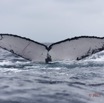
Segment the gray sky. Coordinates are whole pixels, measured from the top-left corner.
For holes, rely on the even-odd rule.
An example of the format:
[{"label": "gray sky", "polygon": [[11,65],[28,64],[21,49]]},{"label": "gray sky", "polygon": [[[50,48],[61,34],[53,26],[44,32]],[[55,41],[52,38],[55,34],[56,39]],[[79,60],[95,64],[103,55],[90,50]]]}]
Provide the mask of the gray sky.
[{"label": "gray sky", "polygon": [[76,36],[86,35],[99,36],[104,36],[104,0],[0,0],[0,33],[10,33],[15,34],[33,39],[33,40],[41,42],[54,42],[68,38],[70,38]]}]

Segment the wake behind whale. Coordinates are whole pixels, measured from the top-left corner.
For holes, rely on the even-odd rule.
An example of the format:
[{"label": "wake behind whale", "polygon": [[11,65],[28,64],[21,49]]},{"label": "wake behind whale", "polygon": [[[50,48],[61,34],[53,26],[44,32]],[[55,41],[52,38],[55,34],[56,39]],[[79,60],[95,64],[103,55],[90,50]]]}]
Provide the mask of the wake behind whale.
[{"label": "wake behind whale", "polygon": [[101,51],[104,50],[104,38],[92,36],[82,36],[71,38],[66,39],[55,43],[50,44],[52,45],[46,46],[46,45],[32,40],[27,38],[15,35],[9,34],[0,34],[0,47],[7,50],[24,58],[28,60],[30,60],[34,62],[45,62],[47,63],[53,61],[71,60],[80,60],[89,56],[91,56],[91,55]]}]

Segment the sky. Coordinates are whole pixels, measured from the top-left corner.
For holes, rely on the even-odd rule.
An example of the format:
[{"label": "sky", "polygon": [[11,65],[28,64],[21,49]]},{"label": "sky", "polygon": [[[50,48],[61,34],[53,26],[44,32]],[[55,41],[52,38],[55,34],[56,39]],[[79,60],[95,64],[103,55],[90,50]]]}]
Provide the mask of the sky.
[{"label": "sky", "polygon": [[89,36],[97,36],[104,37],[104,0],[0,0],[0,33],[6,33],[13,34],[29,38],[35,41],[42,42],[55,42],[66,39],[67,38],[71,38],[76,36],[80,36],[84,35]]}]

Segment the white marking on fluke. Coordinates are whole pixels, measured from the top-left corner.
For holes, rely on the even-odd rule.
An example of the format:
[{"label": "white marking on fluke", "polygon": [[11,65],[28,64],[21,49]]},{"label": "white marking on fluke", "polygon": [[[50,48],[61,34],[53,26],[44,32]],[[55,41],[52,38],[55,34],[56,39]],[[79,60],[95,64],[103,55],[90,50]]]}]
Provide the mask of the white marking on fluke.
[{"label": "white marking on fluke", "polygon": [[63,40],[52,44],[49,46],[47,46],[41,43],[31,40],[27,38],[15,35],[9,34],[0,34],[0,47],[18,55],[28,60],[30,60],[36,62],[45,62],[47,63],[53,61],[71,60],[80,60],[89,56],[96,53],[101,51],[104,50],[104,37],[100,38],[102,37],[88,36],[81,36]]}]

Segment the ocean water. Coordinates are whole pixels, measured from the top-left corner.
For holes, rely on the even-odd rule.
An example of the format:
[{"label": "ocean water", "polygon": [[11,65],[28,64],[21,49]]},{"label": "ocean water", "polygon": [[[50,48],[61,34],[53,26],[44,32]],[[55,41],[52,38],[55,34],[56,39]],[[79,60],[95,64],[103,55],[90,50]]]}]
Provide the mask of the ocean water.
[{"label": "ocean water", "polygon": [[24,59],[19,57],[4,50],[0,49],[0,103],[104,103],[104,52],[101,52],[94,55],[84,60],[78,61],[69,61],[53,62],[49,64],[41,63],[35,63],[25,60]]}]

